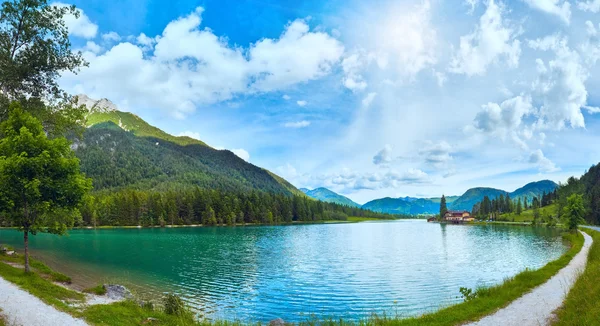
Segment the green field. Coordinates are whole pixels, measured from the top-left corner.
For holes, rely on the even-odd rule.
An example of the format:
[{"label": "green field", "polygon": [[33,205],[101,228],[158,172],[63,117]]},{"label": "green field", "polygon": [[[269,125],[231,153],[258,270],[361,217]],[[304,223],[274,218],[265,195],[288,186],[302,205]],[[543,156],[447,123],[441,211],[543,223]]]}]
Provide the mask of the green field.
[{"label": "green field", "polygon": [[[498,217],[497,221],[515,222],[532,222],[534,215],[534,209],[529,209],[524,211],[519,215],[515,213],[502,214]],[[540,208],[540,216],[543,221],[547,221],[551,217],[557,217],[557,204],[552,204],[547,206]]]},{"label": "green field", "polygon": [[557,313],[558,318],[555,325],[563,325],[567,326],[576,325],[600,325],[600,296],[600,232],[584,228],[585,232],[592,236],[594,240],[588,255],[588,263],[583,273],[576,282],[567,297],[562,308]]}]

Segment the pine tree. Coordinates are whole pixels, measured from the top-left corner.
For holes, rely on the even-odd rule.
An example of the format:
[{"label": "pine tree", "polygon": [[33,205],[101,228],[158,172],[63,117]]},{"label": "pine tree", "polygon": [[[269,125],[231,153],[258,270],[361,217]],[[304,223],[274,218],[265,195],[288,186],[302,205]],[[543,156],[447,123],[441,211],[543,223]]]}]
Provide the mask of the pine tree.
[{"label": "pine tree", "polygon": [[441,221],[444,217],[444,216],[448,210],[447,208],[446,199],[444,195],[442,195],[440,202],[440,213],[439,218]]}]

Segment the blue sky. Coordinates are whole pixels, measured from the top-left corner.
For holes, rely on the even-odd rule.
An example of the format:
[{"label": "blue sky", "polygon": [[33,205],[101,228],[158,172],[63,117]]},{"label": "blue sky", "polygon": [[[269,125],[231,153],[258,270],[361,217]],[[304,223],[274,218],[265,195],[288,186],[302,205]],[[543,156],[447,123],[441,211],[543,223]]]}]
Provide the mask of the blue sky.
[{"label": "blue sky", "polygon": [[163,1],[88,1],[72,1],[82,12],[80,19],[66,18],[74,48],[81,50],[91,65],[76,75],[64,73],[60,84],[72,94],[84,93],[93,98],[108,98],[124,111],[131,111],[171,134],[196,137],[216,148],[227,148],[250,162],[276,172],[299,187],[328,187],[361,203],[379,197],[455,195],[477,185],[513,190],[528,182],[544,179],[563,181],[600,161],[600,137],[598,60],[600,56],[600,0],[575,1],[553,0],[493,1],[471,0],[463,2],[423,1]]}]

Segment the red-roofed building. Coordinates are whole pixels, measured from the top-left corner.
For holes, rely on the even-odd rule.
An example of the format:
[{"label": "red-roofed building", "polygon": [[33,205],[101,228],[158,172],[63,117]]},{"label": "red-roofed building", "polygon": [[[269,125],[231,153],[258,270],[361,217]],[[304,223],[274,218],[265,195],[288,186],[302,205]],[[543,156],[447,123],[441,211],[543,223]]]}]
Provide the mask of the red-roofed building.
[{"label": "red-roofed building", "polygon": [[460,211],[450,210],[445,213],[444,218],[445,221],[451,222],[455,223],[468,222],[474,221],[474,219],[470,214],[468,211]]}]

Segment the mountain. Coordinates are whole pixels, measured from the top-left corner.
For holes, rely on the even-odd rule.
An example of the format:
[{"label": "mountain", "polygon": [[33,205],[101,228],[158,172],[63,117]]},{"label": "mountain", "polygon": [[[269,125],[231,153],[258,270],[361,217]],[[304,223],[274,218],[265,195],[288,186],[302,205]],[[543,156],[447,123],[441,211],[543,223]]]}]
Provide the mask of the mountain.
[{"label": "mountain", "polygon": [[515,199],[519,197],[526,197],[530,201],[534,197],[542,195],[544,193],[549,193],[554,191],[558,186],[554,181],[548,180],[541,180],[543,181],[532,182],[518,189],[511,193],[510,192],[510,197]]},{"label": "mountain", "polygon": [[[439,210],[439,206],[441,197],[433,198],[425,198],[405,197],[395,198],[385,197],[387,198],[375,199],[363,205],[362,208],[371,210],[377,212],[383,212],[395,214],[422,215],[436,214]],[[450,196],[446,197],[448,205],[460,197],[459,196]]]},{"label": "mountain", "polygon": [[146,122],[134,114],[118,111],[115,105],[105,99],[96,101],[80,95],[79,103],[87,106],[90,111],[87,117],[88,127],[82,139],[73,143],[73,148],[80,159],[82,171],[89,177],[93,178],[95,190],[127,188],[146,189],[169,189],[196,186],[203,188],[239,192],[259,190],[275,193],[305,195],[292,185],[275,174],[245,161],[228,150],[217,150],[198,140],[187,137],[178,137],[170,135]]},{"label": "mountain", "polygon": [[310,197],[321,201],[335,203],[352,207],[359,207],[361,206],[350,199],[344,196],[338,194],[326,188],[321,187],[311,190],[304,188],[299,189]]},{"label": "mountain", "polygon": [[498,189],[482,187],[478,187],[476,188],[472,188],[468,190],[451,204],[449,205],[449,209],[456,210],[466,210],[470,211],[474,204],[481,201],[487,195],[491,200],[502,195],[506,195],[508,192]]}]

